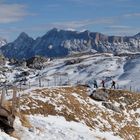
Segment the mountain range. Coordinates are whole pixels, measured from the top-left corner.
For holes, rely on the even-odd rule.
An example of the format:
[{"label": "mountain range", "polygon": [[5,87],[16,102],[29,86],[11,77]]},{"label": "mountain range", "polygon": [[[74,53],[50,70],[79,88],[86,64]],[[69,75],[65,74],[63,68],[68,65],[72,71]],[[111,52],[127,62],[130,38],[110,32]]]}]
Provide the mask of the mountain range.
[{"label": "mountain range", "polygon": [[91,32],[87,30],[83,32],[74,31],[66,30],[59,30],[55,28],[54,28],[41,37],[34,39],[33,38],[28,36],[26,33],[22,32],[15,41],[6,44],[1,47],[1,51],[4,55],[5,57],[12,58],[21,59],[25,58],[26,59],[34,56],[37,55],[48,57],[62,57],[74,54],[81,53],[93,53],[97,52],[101,53],[106,52],[115,54],[130,53],[136,53],[140,52],[140,33],[137,34],[133,36],[124,36],[126,37],[118,36],[111,36],[105,35],[101,33],[95,32]]}]

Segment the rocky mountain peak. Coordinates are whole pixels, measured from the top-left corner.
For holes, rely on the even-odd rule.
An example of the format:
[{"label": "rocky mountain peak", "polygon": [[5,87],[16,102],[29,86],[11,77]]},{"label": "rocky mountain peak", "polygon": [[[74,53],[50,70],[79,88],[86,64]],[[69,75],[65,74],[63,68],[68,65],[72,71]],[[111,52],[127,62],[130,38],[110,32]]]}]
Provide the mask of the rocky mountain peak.
[{"label": "rocky mountain peak", "polygon": [[31,39],[34,40],[30,37],[29,37],[27,33],[23,32],[18,36],[19,37],[15,40],[24,39],[22,40],[27,39]]},{"label": "rocky mountain peak", "polygon": [[5,57],[17,59],[21,59],[25,58],[30,57],[30,56],[32,52],[31,48],[33,43],[34,43],[34,39],[28,36],[26,33],[22,32],[15,41],[11,42],[12,43],[7,43],[7,44],[1,47],[1,51]]},{"label": "rocky mountain peak", "polygon": [[54,28],[50,30],[45,34],[53,34],[58,32],[60,31],[56,28]]}]

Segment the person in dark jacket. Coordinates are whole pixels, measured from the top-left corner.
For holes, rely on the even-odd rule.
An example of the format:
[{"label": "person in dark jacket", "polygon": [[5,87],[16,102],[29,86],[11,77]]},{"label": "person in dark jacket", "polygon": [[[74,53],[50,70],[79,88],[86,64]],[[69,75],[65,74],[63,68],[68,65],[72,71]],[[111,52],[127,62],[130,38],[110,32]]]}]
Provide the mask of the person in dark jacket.
[{"label": "person in dark jacket", "polygon": [[93,82],[94,88],[98,88],[97,81],[96,82],[95,78]]},{"label": "person in dark jacket", "polygon": [[113,79],[112,83],[111,88],[114,88],[115,90],[116,86],[115,85],[116,83]]}]

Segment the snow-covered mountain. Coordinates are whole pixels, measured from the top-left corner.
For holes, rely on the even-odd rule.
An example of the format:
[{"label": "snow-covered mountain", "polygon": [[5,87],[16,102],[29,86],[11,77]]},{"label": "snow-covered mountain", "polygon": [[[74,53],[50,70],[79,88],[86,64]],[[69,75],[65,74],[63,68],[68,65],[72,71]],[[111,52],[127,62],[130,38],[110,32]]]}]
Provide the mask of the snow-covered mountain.
[{"label": "snow-covered mountain", "polygon": [[40,84],[40,79],[41,81],[41,86],[51,86],[74,85],[81,84],[83,85],[89,83],[87,84],[93,85],[93,80],[96,79],[99,87],[101,86],[101,80],[105,80],[105,86],[110,89],[112,80],[115,80],[117,88],[121,89],[125,89],[135,91],[140,91],[139,84],[140,80],[139,75],[140,63],[139,56],[135,58],[128,57],[124,56],[112,56],[114,55],[108,53],[100,54],[96,53],[96,54],[72,56],[71,57],[56,59],[51,59],[39,58],[39,57],[25,61],[13,62],[6,62],[6,64],[5,65],[1,65],[0,69],[1,71],[0,79],[3,81],[7,81],[10,83],[14,83],[14,84],[19,86],[21,81],[22,84],[24,83],[25,76],[26,78],[26,85],[21,85],[26,88],[30,87],[28,86],[34,87],[38,87]]},{"label": "snow-covered mountain", "polygon": [[0,47],[1,47],[7,44],[7,43],[6,39],[0,38]]},{"label": "snow-covered mountain", "polygon": [[116,54],[129,53],[133,53],[140,52],[140,35],[138,34],[134,36],[127,37],[115,36],[110,36],[102,34],[97,32],[93,32],[87,31],[81,32],[65,30],[59,30],[55,28],[54,28],[41,37],[39,37],[35,40],[30,37],[25,33],[21,33],[17,39],[13,42],[5,45],[1,48],[2,51],[5,56],[11,58],[16,58],[20,59],[32,57],[36,55],[39,55],[47,57],[61,57],[71,55],[77,53],[90,53],[97,52],[101,53],[104,52],[108,52]]},{"label": "snow-covered mountain", "polygon": [[18,57],[22,58],[25,58],[30,56],[31,55],[32,45],[34,41],[33,39],[29,37],[26,33],[25,34],[24,32],[19,35],[19,36],[14,42],[10,43],[7,44],[2,47],[1,48],[2,52],[4,55],[5,56],[11,58],[20,58]]}]

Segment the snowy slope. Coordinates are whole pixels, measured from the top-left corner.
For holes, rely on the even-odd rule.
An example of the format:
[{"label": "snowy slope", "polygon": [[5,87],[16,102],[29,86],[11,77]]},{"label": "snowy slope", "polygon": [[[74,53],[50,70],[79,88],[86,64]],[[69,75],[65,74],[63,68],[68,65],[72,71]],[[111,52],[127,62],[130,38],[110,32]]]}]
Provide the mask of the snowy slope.
[{"label": "snowy slope", "polygon": [[80,123],[74,122],[69,122],[65,120],[65,118],[58,116],[50,116],[46,117],[39,115],[35,116],[29,116],[29,119],[31,123],[34,127],[29,129],[24,127],[21,125],[18,124],[20,123],[17,118],[15,125],[18,137],[19,135],[21,139],[22,140],[27,140],[25,139],[36,140],[67,140],[65,139],[72,140],[98,140],[97,136],[98,137],[102,138],[106,138],[109,140],[113,140],[111,139],[117,140],[121,140],[121,138],[117,137],[114,136],[106,132],[107,133],[96,132],[85,125]]},{"label": "snowy slope", "polygon": [[17,140],[15,138],[11,137],[5,133],[0,131],[0,140]]},{"label": "snowy slope", "polygon": [[[140,80],[139,76],[140,62],[139,57],[134,58],[130,58],[121,56],[115,56],[111,54],[106,53],[102,54],[87,55],[83,55],[63,58],[59,59],[53,59],[49,61],[44,62],[44,66],[41,70],[31,69],[27,67],[13,65],[9,65],[7,61],[6,66],[0,66],[0,67],[4,72],[0,72],[0,80],[1,82],[6,80],[9,84],[14,84],[18,86],[19,88],[20,84],[20,81],[26,77],[27,81],[26,80],[26,85],[23,85],[24,82],[22,82],[22,87],[25,88],[38,87],[41,82],[41,86],[54,86],[71,85],[84,84],[88,84],[93,86],[93,80],[96,79],[99,87],[101,86],[101,80],[105,80],[105,86],[110,89],[112,80],[115,80],[117,88],[124,89],[126,89],[134,91],[140,91],[139,84]],[[26,76],[25,76],[21,73],[23,73],[26,72],[30,74]]]},{"label": "snowy slope", "polygon": [[[103,132],[97,131],[91,129],[85,125],[81,123],[74,122],[70,122],[66,121],[64,117],[56,116],[51,116],[45,117],[41,115],[36,115],[38,116],[29,116],[30,123],[32,124],[33,128],[27,128],[22,126],[21,123],[18,118],[16,118],[14,126],[16,130],[15,129],[17,138],[18,137],[20,137],[21,140],[28,140],[26,139],[35,140],[97,140],[101,139],[116,140],[121,140],[121,138],[113,135],[107,132]],[[11,137],[3,132],[0,132],[0,140],[17,140],[16,138],[12,137]]]},{"label": "snowy slope", "polygon": [[131,90],[136,91],[140,91],[140,88],[138,83],[140,83],[140,61],[139,57],[137,58],[128,60],[124,66],[124,72],[121,76],[120,74],[119,80],[123,83],[121,84],[124,84],[125,88],[131,88]]},{"label": "snowy slope", "polygon": [[[99,87],[100,85],[101,87],[101,80],[105,80],[105,86],[109,88],[111,87],[111,83],[113,79],[114,81],[115,79],[117,88],[124,89],[126,89],[136,91],[140,91],[139,84],[138,84],[140,81],[139,76],[140,62],[139,57],[131,59],[127,59],[127,57],[124,57],[114,56],[111,54],[107,54],[105,53],[103,54],[85,55],[69,57],[66,58],[56,59],[51,60],[44,63],[44,67],[40,70],[32,69],[25,67],[12,65],[8,65],[8,61],[5,66],[5,67],[6,69],[4,73],[6,74],[0,74],[1,80],[1,81],[5,79],[10,83],[13,83],[19,86],[19,82],[23,77],[21,76],[24,71],[29,73],[29,75],[25,77],[27,80],[26,85],[22,85],[23,88],[36,87],[40,86],[39,85],[39,80],[41,80],[41,86],[56,86],[69,85],[86,84],[91,80],[96,79]],[[3,70],[3,66],[1,66]]]},{"label": "snowy slope", "polygon": [[[106,82],[106,86],[110,86],[110,84],[111,80],[115,80],[117,81],[119,76],[124,73],[123,66],[126,61],[125,62],[125,57],[122,57],[114,56],[110,54],[98,54],[96,55],[86,55],[79,57],[72,57],[61,59],[55,59],[47,63],[45,68],[40,71],[39,72],[41,76],[42,84],[44,86],[56,86],[68,84],[74,85],[78,83],[81,84],[85,84],[94,79],[97,79],[98,84],[100,84],[101,80],[105,80]],[[34,83],[39,80],[37,76],[35,79],[29,79]],[[80,61],[73,64],[67,64],[72,61]]]},{"label": "snowy slope", "polygon": [[[108,93],[108,97],[107,101],[98,101],[94,100],[88,96],[88,92],[86,87],[82,86],[75,87],[69,87],[37,88],[33,90],[27,90],[20,93],[21,97],[20,98],[20,110],[21,116],[26,114],[31,124],[31,127],[23,127],[21,123],[17,117],[14,125],[15,131],[16,136],[24,140],[28,138],[33,139],[52,139],[56,140],[57,138],[61,140],[69,139],[72,140],[91,140],[95,139],[99,140],[103,138],[109,140],[122,140],[120,139],[127,140],[129,139],[134,140],[140,138],[139,112],[140,104],[139,105],[140,99],[140,95],[119,90],[113,91],[113,90]],[[110,107],[104,106],[104,103],[110,104]],[[102,90],[100,94],[105,94]],[[26,120],[21,118],[22,122]]]}]

